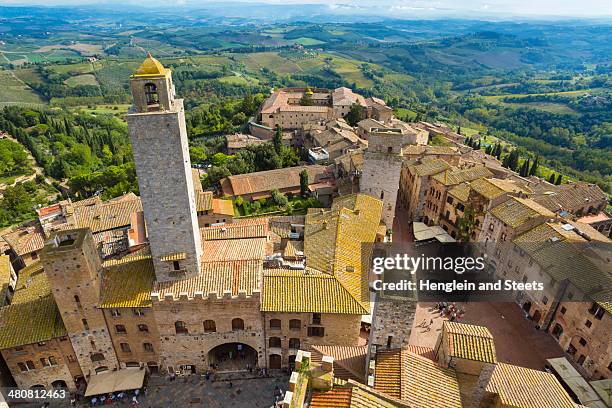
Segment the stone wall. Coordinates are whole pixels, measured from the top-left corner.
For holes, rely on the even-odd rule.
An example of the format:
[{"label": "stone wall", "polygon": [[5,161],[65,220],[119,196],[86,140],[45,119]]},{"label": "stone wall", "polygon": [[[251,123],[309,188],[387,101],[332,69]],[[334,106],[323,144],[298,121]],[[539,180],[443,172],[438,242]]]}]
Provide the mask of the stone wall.
[{"label": "stone wall", "polygon": [[[76,391],[75,378],[82,375],[79,367],[77,363],[70,343],[66,337],[62,337],[35,344],[26,345],[9,349],[2,350],[2,356],[6,362],[8,367],[12,374],[18,387],[22,389],[27,389],[35,385],[41,385],[47,388],[51,388],[53,383],[57,381],[64,381],[70,391]],[[22,371],[18,363],[26,364],[28,361],[32,363],[34,368],[27,371]],[[41,359],[45,360],[44,366]],[[48,360],[50,356],[52,361]]]},{"label": "stone wall", "polygon": [[[311,345],[324,345],[357,346],[359,342],[361,315],[325,314],[321,314],[321,320],[320,325],[312,325],[312,313],[298,313],[264,312],[266,355],[268,363],[271,355],[281,355],[282,368],[289,366],[293,357],[297,354],[298,349],[308,350]],[[308,326],[319,326],[324,328],[324,336],[308,336]],[[270,338],[280,338],[282,347],[270,347]],[[290,320],[300,320],[300,329],[291,329]],[[299,348],[289,348],[290,339],[299,339]],[[270,322],[274,319],[282,321],[280,329],[272,327]]]},{"label": "stone wall", "polygon": [[[170,296],[164,299],[154,297],[153,308],[160,336],[161,360],[162,367],[176,369],[181,365],[193,365],[199,373],[208,369],[210,364],[209,353],[212,349],[220,345],[230,343],[241,343],[252,347],[258,353],[258,363],[260,367],[265,367],[265,360],[263,326],[259,303],[259,293],[249,297],[242,295],[233,297],[228,293],[226,297],[221,297],[214,299],[210,297],[189,298],[185,295],[174,298]],[[204,332],[204,320],[215,320],[216,332]],[[177,321],[184,322],[188,330],[188,334],[176,334],[175,325]],[[244,323],[244,330],[232,331],[232,320],[237,318],[242,319]]]},{"label": "stone wall", "polygon": [[[161,347],[159,334],[152,308],[121,308],[119,309],[105,309],[104,314],[116,354],[122,367],[129,363],[131,365],[138,363],[146,364],[150,366],[155,365],[159,367]],[[125,333],[122,333],[117,330],[117,325],[122,325],[125,329]],[[152,345],[153,351],[146,350],[144,343],[148,343]],[[128,344],[129,351],[123,351],[121,344],[123,343]]]}]

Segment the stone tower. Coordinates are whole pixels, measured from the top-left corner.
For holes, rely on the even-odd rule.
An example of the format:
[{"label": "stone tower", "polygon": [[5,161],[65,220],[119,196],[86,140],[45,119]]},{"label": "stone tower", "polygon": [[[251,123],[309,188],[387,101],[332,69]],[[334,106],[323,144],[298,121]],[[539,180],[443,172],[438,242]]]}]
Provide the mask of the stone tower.
[{"label": "stone tower", "polygon": [[177,280],[199,275],[200,267],[199,262],[202,250],[196,211],[196,202],[192,177],[183,103],[183,99],[176,99],[170,71],[149,54],[138,70],[131,77],[131,89],[134,103],[127,117],[138,179],[140,194],[143,205],[151,252],[157,281]]},{"label": "stone tower", "polygon": [[91,233],[90,229],[76,229],[58,232],[46,244],[40,256],[54,297],[83,373],[89,375],[104,367],[111,370],[118,367],[118,361],[110,337],[102,310],[97,308],[100,291],[100,283],[102,264]]},{"label": "stone tower", "polygon": [[382,219],[388,229],[392,228],[395,215],[395,209],[400,180],[401,169],[403,160],[402,153],[402,147],[409,143],[406,136],[401,129],[372,129],[368,135],[368,147],[364,155],[364,165],[360,183],[360,191],[383,201]]}]

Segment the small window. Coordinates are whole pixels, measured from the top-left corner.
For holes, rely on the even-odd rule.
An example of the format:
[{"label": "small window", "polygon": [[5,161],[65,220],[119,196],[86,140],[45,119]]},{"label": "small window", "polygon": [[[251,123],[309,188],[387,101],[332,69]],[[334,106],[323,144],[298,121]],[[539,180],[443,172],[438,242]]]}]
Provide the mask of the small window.
[{"label": "small window", "polygon": [[584,347],[585,346],[587,345],[587,341],[583,338],[581,337],[579,341],[579,344]]},{"label": "small window", "polygon": [[573,355],[572,356],[576,354],[577,350],[572,344],[570,344],[567,349],[566,351],[569,355]]},{"label": "small window", "polygon": [[280,348],[281,346],[281,339],[278,337],[270,337],[269,342],[269,347],[272,348]]},{"label": "small window", "polygon": [[142,332],[148,333],[149,331],[148,326],[145,324],[139,324],[138,327],[139,331]]},{"label": "small window", "polygon": [[312,326],[308,328],[308,336],[311,337],[324,337],[324,327],[312,327]]},{"label": "small window", "polygon": [[46,358],[40,358],[40,360],[42,367],[49,367],[50,365]]},{"label": "small window", "polygon": [[548,303],[548,299],[545,295],[542,299],[543,304],[546,305]]},{"label": "small window", "polygon": [[289,329],[292,330],[301,330],[301,321],[298,319],[291,319],[289,322]]},{"label": "small window", "polygon": [[35,368],[34,362],[30,360],[28,360],[27,362],[26,360],[26,365],[29,370],[34,370]]},{"label": "small window", "polygon": [[139,317],[145,316],[145,313],[143,309],[137,308],[136,309],[132,309],[133,314],[136,316],[141,316]]},{"label": "small window", "polygon": [[120,347],[122,352],[127,353],[131,353],[131,349],[128,343],[120,343]]},{"label": "small window", "polygon": [[105,358],[103,354],[101,353],[95,353],[91,355],[91,361],[95,363],[96,362],[105,360]]},{"label": "small window", "polygon": [[173,261],[173,270],[175,271],[179,271],[180,269],[180,265],[179,261]]},{"label": "small window", "polygon": [[232,320],[232,331],[240,331],[244,330],[244,323],[243,319],[237,318],[236,318]]},{"label": "small window", "polygon": [[84,330],[88,331],[89,329],[88,323],[86,319],[82,319],[82,323],[84,328]]},{"label": "small window", "polygon": [[27,372],[28,370],[27,366],[26,365],[26,364],[19,362],[18,365],[19,370],[22,372]]},{"label": "small window", "polygon": [[280,330],[281,328],[281,320],[279,319],[271,319],[270,322],[270,328],[274,330]]},{"label": "small window", "polygon": [[216,332],[216,324],[214,320],[206,320],[203,322],[204,332],[207,333],[211,333]]},{"label": "small window", "polygon": [[585,323],[585,325],[588,329],[589,328],[592,326],[592,321],[591,321],[587,319]]},{"label": "small window", "polygon": [[54,356],[49,356],[48,360],[50,365],[53,366],[57,365],[57,361]]},{"label": "small window", "polygon": [[153,344],[146,342],[144,343],[143,344],[143,348],[145,352],[154,352]]},{"label": "small window", "polygon": [[290,338],[289,341],[289,348],[292,349],[299,349],[300,347],[300,339],[296,338]]},{"label": "small window", "polygon": [[113,317],[117,317],[121,316],[121,314],[119,310],[120,309],[111,309],[111,316]]},{"label": "small window", "polygon": [[176,334],[188,334],[188,330],[186,324],[182,321],[179,321],[175,322],[175,330]]},{"label": "small window", "polygon": [[121,334],[125,334],[127,333],[126,328],[124,325],[118,324],[120,325],[115,325],[115,329],[116,333]]},{"label": "small window", "polygon": [[560,312],[563,316],[566,312],[567,310],[565,307],[561,307]]},{"label": "small window", "polygon": [[580,355],[580,356],[577,361],[577,362],[579,365],[583,365],[586,359],[586,356],[584,355]]},{"label": "small window", "polygon": [[313,313],[312,316],[312,324],[316,325],[320,325],[321,323],[321,313]]}]

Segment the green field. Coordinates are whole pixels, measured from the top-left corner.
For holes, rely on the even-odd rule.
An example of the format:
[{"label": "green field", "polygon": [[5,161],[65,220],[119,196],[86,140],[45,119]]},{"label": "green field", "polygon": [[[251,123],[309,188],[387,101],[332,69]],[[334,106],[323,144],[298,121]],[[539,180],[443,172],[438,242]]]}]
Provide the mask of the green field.
[{"label": "green field", "polygon": [[36,105],[44,103],[43,99],[28,86],[10,72],[5,70],[0,70],[0,105]]},{"label": "green field", "polygon": [[84,74],[80,75],[74,76],[63,82],[67,85],[72,87],[80,85],[93,85],[95,86],[99,85],[97,80],[95,76],[92,74]]},{"label": "green field", "polygon": [[325,42],[312,38],[306,37],[302,37],[295,40],[294,41],[295,43],[300,44],[306,46],[312,46],[316,45],[325,44]]}]

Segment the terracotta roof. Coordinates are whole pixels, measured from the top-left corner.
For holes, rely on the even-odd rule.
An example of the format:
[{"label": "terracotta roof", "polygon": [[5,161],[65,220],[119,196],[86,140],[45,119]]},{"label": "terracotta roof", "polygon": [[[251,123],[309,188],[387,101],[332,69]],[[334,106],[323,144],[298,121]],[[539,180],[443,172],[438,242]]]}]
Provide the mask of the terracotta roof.
[{"label": "terracotta roof", "polygon": [[254,218],[250,219],[242,219],[220,226],[214,226],[201,228],[200,230],[203,240],[222,240],[233,239],[256,238],[266,238],[268,235],[268,220],[265,218]]},{"label": "terracotta roof", "polygon": [[300,188],[300,172],[305,169],[309,175],[309,183],[312,184],[327,178],[333,178],[333,174],[325,166],[317,165],[309,165],[307,166],[301,166],[257,172],[227,177],[221,181],[223,193],[230,196],[238,196],[250,194],[268,192],[274,189]]},{"label": "terracotta roof", "polygon": [[201,191],[196,193],[196,209],[199,213],[199,211],[207,211],[213,209],[213,193],[209,191]]},{"label": "terracotta roof", "polygon": [[369,306],[367,291],[367,271],[361,269],[362,258],[371,255],[362,251],[362,243],[374,242],[382,208],[382,202],[366,195],[356,194],[335,199],[330,210],[322,209],[310,209],[306,219],[304,245],[304,251],[308,264],[305,270],[272,269],[265,271],[262,298],[262,310],[266,311],[368,314]]},{"label": "terracotta roof", "polygon": [[545,407],[566,408],[575,408],[574,403],[562,386],[558,381],[553,374],[503,363],[498,363],[486,388],[487,392],[498,394],[502,406],[509,406],[521,408],[541,408]]},{"label": "terracotta roof", "polygon": [[127,262],[105,268],[102,275],[100,308],[146,307],[151,307],[151,299],[150,295],[155,277],[153,265],[151,259],[142,259]]},{"label": "terracotta roof", "polygon": [[140,198],[131,198],[109,201],[101,204],[90,206],[81,206],[74,208],[74,223],[73,227],[80,228],[90,228],[94,233],[131,225],[131,214],[143,210]]},{"label": "terracotta roof", "polygon": [[597,214],[592,214],[585,216],[581,217],[576,221],[587,224],[595,223],[603,221],[608,221],[612,217],[606,213],[602,211]]},{"label": "terracotta roof", "polygon": [[[304,250],[304,246],[303,241],[292,240],[288,240],[285,248],[283,252],[283,257],[286,258],[295,258],[303,255]],[[301,251],[301,255],[299,254]]]},{"label": "terracotta roof", "polygon": [[334,376],[347,380],[351,378],[357,381],[364,382],[366,375],[365,369],[366,361],[367,346],[343,346],[321,345],[311,345],[310,348],[311,355],[314,362],[321,362],[322,356],[330,356],[334,358]]},{"label": "terracotta roof", "polygon": [[530,199],[525,199],[513,197],[508,200],[491,209],[490,213],[504,223],[512,227],[516,227],[521,225],[532,218],[543,217],[553,218],[555,215],[549,210]]},{"label": "terracotta roof", "polygon": [[213,214],[223,215],[230,216],[230,217],[234,216],[234,208],[232,200],[213,198]]},{"label": "terracotta roof", "polygon": [[201,291],[205,297],[211,293],[216,293],[218,297],[223,296],[224,292],[229,291],[233,296],[237,296],[240,292],[244,291],[249,297],[254,292],[260,290],[261,280],[261,273],[263,265],[261,260],[251,260],[229,261],[207,262],[202,264],[201,274],[196,277],[176,281],[164,282],[156,282],[152,292],[158,292],[162,299],[167,294],[173,294],[175,297],[185,292],[189,297],[193,297],[196,292]]},{"label": "terracotta roof", "polygon": [[15,253],[19,256],[22,256],[43,249],[45,237],[42,227],[38,223],[34,223],[27,226],[23,226],[12,232],[7,234],[2,237],[10,246]]},{"label": "terracotta roof", "polygon": [[476,166],[460,170],[454,169],[450,169],[443,172],[435,175],[433,178],[444,185],[449,186],[459,184],[463,182],[470,181],[480,178],[494,176],[486,167],[482,166]]},{"label": "terracotta roof", "polygon": [[408,345],[404,347],[407,351],[408,351],[414,354],[416,354],[429,359],[433,361],[436,361],[435,354],[434,350],[431,348],[422,346],[414,345]]},{"label": "terracotta roof", "polygon": [[442,330],[447,336],[449,356],[454,357],[491,363],[496,363],[496,352],[493,337],[486,327],[452,322],[448,321],[444,321]]},{"label": "terracotta roof", "polygon": [[470,184],[466,183],[461,183],[449,189],[448,194],[453,196],[457,198],[459,200],[463,202],[467,201],[469,197],[470,188]]},{"label": "terracotta roof", "polygon": [[309,406],[312,408],[351,408],[351,403],[352,387],[335,387],[328,391],[319,392],[315,391],[312,395]]},{"label": "terracotta roof", "polygon": [[419,176],[429,176],[443,172],[451,167],[447,162],[441,159],[428,159],[423,161],[419,164],[415,164],[408,167],[414,173]]},{"label": "terracotta roof", "polygon": [[401,349],[393,349],[391,350],[381,350],[376,353],[375,376],[374,388],[386,394],[396,398],[401,398]]},{"label": "terracotta roof", "polygon": [[565,184],[558,186],[552,186],[546,191],[534,196],[532,199],[553,212],[564,211],[562,210],[571,211],[593,204],[594,208],[607,200],[606,194],[595,184],[578,182]]},{"label": "terracotta roof", "polygon": [[383,393],[406,402],[408,406],[416,408],[461,408],[461,400],[458,382],[454,370],[442,367],[428,358],[414,353],[407,348],[401,349],[385,350],[377,352],[376,357],[374,388]]},{"label": "terracotta roof", "polygon": [[4,349],[39,342],[66,335],[66,330],[55,302],[41,262],[36,262],[20,271],[15,292],[13,296],[11,305],[0,308],[0,349]]},{"label": "terracotta roof", "polygon": [[361,303],[350,294],[336,278],[328,274],[307,268],[303,270],[275,269],[264,270],[261,310],[265,311],[311,313],[315,312],[322,313],[363,314],[368,312]]},{"label": "terracotta roof", "polygon": [[233,260],[248,260],[255,259],[262,260],[265,254],[266,238],[252,238],[248,239],[237,239],[215,240],[207,240],[202,243],[203,251],[202,262],[209,262]]},{"label": "terracotta roof", "polygon": [[[609,299],[612,295],[612,276],[605,266],[600,267],[587,257],[586,247],[587,241],[573,230],[565,230],[560,224],[544,223],[514,238],[513,242],[523,250],[550,276],[557,282],[567,279],[586,294],[596,299]],[[580,264],[580,268],[575,267]]]}]

